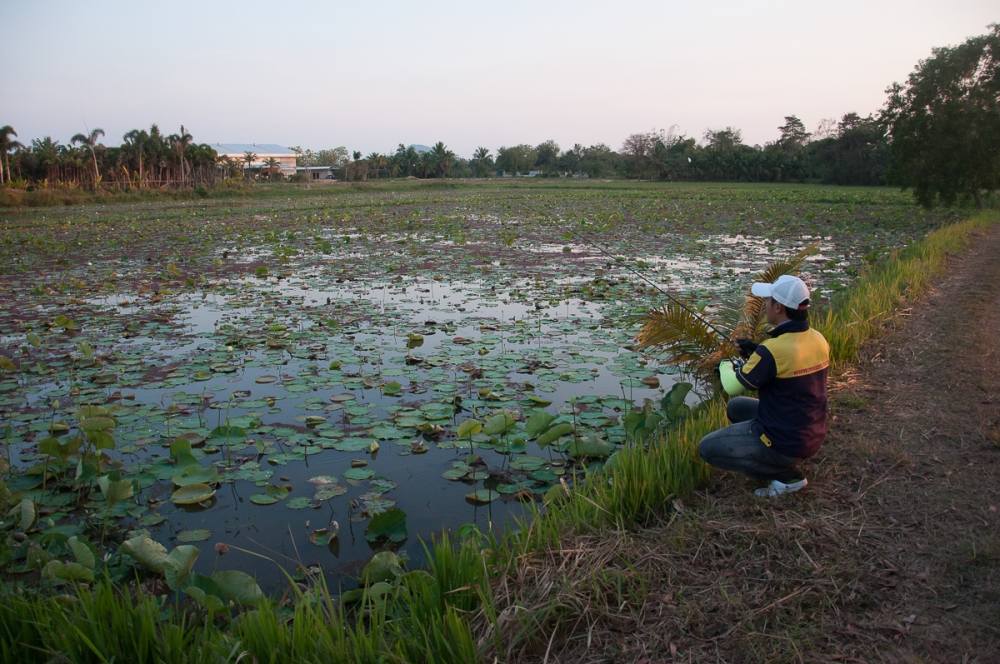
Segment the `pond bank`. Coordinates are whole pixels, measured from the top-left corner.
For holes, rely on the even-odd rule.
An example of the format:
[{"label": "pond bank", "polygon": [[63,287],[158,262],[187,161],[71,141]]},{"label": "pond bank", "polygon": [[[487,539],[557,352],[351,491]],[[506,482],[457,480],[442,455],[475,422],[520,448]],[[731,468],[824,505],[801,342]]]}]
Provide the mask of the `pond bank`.
[{"label": "pond bank", "polygon": [[[670,507],[653,526],[638,530],[599,531],[567,536],[519,557],[496,586],[494,610],[510,619],[496,627],[503,635],[491,653],[503,661],[641,662],[682,661],[994,661],[1000,653],[1000,573],[1000,420],[997,416],[1000,308],[1000,228],[996,213],[933,233],[902,257],[862,279],[821,325],[837,350],[839,370],[831,383],[832,427],[827,443],[809,470],[810,489],[786,500],[761,502],[751,495],[752,483],[725,473]],[[966,343],[955,344],[957,312],[968,321]],[[860,321],[869,331],[856,335]],[[892,309],[874,311],[891,300]]]}]

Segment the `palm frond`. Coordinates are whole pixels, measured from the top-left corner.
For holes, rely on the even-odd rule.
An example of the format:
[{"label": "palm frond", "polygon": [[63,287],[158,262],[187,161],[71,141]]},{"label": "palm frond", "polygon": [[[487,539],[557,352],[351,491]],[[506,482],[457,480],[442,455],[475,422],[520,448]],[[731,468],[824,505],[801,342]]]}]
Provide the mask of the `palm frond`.
[{"label": "palm frond", "polygon": [[[747,295],[745,301],[740,322],[734,333],[735,338],[759,339],[762,334],[764,323],[764,299],[751,295]],[[818,251],[818,243],[811,243],[792,256],[771,262],[766,268],[755,276],[753,281],[770,283],[776,281],[781,275],[798,272],[807,257],[814,254]]]},{"label": "palm frond", "polygon": [[720,344],[720,340],[704,321],[697,317],[691,311],[671,302],[661,308],[650,311],[642,328],[637,336],[639,347],[646,348],[656,346],[663,347],[673,356],[682,362],[714,352]]}]

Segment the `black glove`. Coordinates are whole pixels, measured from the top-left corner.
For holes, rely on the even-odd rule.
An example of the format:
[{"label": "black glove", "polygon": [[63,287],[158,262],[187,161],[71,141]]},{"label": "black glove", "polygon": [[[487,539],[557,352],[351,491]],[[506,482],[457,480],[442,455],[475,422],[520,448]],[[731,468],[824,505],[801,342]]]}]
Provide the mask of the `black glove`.
[{"label": "black glove", "polygon": [[749,339],[742,338],[735,341],[740,350],[740,356],[744,359],[748,359],[758,347],[758,344]]}]

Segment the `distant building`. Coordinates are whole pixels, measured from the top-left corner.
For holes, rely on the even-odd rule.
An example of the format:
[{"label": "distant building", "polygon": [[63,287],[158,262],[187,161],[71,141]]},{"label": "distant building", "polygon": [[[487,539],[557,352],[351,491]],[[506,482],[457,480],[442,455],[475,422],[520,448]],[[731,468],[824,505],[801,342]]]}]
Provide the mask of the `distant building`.
[{"label": "distant building", "polygon": [[296,173],[300,175],[304,175],[307,179],[316,180],[335,179],[334,167],[330,166],[297,166],[295,169]]},{"label": "distant building", "polygon": [[210,145],[220,157],[227,157],[241,164],[243,168],[247,169],[245,158],[246,152],[251,152],[256,155],[256,159],[249,166],[249,170],[260,170],[267,167],[267,161],[272,158],[276,159],[281,174],[287,177],[296,175],[296,154],[288,148],[275,144],[245,144],[217,143]]}]

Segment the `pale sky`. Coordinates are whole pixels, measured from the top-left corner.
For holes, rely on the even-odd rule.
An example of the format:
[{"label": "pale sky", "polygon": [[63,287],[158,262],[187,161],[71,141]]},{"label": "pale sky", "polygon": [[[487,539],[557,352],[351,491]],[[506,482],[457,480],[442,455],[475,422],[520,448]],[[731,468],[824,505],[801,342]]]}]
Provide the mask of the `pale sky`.
[{"label": "pale sky", "polygon": [[0,0],[0,125],[12,124],[23,143],[48,134],[63,142],[84,129],[104,128],[106,145],[117,145],[126,131],[156,123],[168,134],[184,124],[198,142],[253,142],[391,152],[397,144],[444,142],[462,157],[476,148],[556,140],[562,148],[603,142],[618,150],[629,133],[668,128],[700,139],[707,128],[738,127],[749,145],[774,140],[785,115],[797,114],[811,132],[821,119],[875,112],[882,106],[886,86],[904,79],[933,47],[957,44],[1000,20],[996,0],[789,2],[590,0],[397,1],[209,0],[154,3],[141,0]]}]

